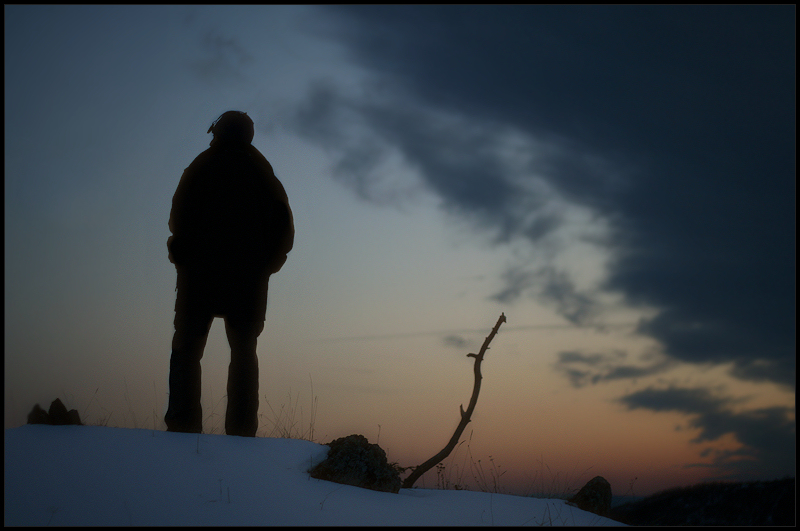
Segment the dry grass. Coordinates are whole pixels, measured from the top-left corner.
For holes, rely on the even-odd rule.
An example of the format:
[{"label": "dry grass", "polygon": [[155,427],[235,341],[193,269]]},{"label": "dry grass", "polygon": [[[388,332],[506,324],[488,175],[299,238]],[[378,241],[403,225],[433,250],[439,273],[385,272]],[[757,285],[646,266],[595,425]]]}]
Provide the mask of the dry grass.
[{"label": "dry grass", "polygon": [[310,377],[311,397],[307,413],[299,403],[300,392],[293,398],[290,389],[287,403],[275,408],[265,399],[269,414],[259,414],[259,418],[264,421],[265,431],[263,436],[271,437],[297,439],[315,442],[315,426],[318,404],[318,397],[314,395],[313,382]]},{"label": "dry grass", "polygon": [[[472,431],[468,439],[459,443],[447,461],[436,465],[436,483],[435,488],[449,490],[478,490],[482,492],[505,494],[510,493],[501,481],[507,471],[490,455],[488,464],[479,459],[475,459],[471,451]],[[553,472],[540,456],[538,469],[529,478],[529,485],[521,495],[545,499],[566,499],[573,495],[585,484],[591,467],[577,474],[577,468],[570,473]]]}]

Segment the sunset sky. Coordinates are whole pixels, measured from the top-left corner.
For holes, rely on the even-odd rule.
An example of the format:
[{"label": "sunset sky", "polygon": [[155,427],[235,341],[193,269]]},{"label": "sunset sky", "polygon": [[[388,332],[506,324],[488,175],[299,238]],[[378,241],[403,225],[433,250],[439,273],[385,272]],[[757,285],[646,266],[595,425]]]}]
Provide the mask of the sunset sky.
[{"label": "sunset sky", "polygon": [[[488,472],[499,465],[505,491],[523,494],[552,481],[580,486],[597,474],[610,480],[614,494],[643,494],[709,479],[771,479],[795,474],[795,237],[795,6],[472,6],[466,7],[166,6],[5,6],[5,428],[21,425],[35,402],[46,407],[57,396],[92,424],[164,429],[176,273],[166,250],[171,200],[183,170],[211,141],[206,129],[224,110],[245,110],[257,124],[254,145],[269,159],[288,194],[296,225],[295,246],[282,270],[271,278],[266,327],[259,340],[262,434],[282,404],[308,424],[313,395],[318,398],[314,438],[319,442],[361,432],[403,466],[418,465],[446,445],[473,390],[472,357],[502,313],[507,317],[483,363],[482,390],[462,447],[445,464],[471,484],[470,460]],[[215,320],[203,360],[205,431],[221,430],[229,350],[221,320]]]}]

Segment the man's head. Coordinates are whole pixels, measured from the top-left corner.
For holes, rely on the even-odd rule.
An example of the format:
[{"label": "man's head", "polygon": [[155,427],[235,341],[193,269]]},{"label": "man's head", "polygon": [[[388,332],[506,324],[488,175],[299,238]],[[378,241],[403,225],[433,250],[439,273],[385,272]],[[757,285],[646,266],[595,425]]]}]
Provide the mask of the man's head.
[{"label": "man's head", "polygon": [[209,128],[208,133],[213,133],[214,137],[211,142],[212,146],[217,141],[247,144],[252,142],[254,135],[254,123],[244,112],[236,111],[227,111],[220,116]]}]

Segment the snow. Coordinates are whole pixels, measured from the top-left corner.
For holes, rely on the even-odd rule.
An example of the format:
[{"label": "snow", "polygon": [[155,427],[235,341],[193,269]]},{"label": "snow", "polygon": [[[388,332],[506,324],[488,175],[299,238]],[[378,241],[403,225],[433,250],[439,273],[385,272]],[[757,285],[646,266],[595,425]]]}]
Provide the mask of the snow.
[{"label": "snow", "polygon": [[306,470],[324,459],[329,447],[297,439],[247,438],[220,435],[171,433],[151,430],[87,426],[27,425],[5,430],[4,483],[4,524],[33,526],[178,525],[196,526],[261,525],[514,525],[621,525],[614,521],[567,505],[564,501],[468,491],[424,489],[402,489],[399,494],[384,493],[310,478]]}]

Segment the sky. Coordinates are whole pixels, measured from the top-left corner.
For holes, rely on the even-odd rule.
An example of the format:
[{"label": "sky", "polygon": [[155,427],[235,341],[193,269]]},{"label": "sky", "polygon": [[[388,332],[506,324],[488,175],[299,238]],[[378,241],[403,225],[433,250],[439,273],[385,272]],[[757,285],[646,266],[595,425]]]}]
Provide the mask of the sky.
[{"label": "sky", "polygon": [[[257,124],[254,144],[270,161],[288,194],[295,221],[296,243],[283,269],[271,278],[265,330],[259,339],[262,433],[268,435],[277,416],[290,412],[299,425],[313,425],[316,441],[362,433],[405,467],[421,463],[445,446],[473,389],[472,358],[502,312],[507,317],[483,362],[481,395],[463,441],[445,465],[466,475],[471,461],[501,467],[507,490],[522,494],[541,478],[580,486],[597,474],[608,478],[615,493],[645,495],[664,488],[717,479],[771,479],[795,474],[795,7],[777,6],[5,6],[5,427],[22,425],[33,404],[61,398],[91,423],[163,429],[176,276],[166,252],[170,203],[182,172],[209,143],[208,126],[227,109],[245,110]],[[222,323],[215,320],[203,359],[204,430],[221,432],[229,351]]]}]

